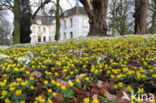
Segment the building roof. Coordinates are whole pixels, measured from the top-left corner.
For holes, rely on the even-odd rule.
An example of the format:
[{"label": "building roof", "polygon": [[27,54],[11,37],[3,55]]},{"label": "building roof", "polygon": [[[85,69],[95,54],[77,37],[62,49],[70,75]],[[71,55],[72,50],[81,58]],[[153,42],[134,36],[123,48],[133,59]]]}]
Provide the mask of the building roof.
[{"label": "building roof", "polygon": [[67,10],[63,13],[63,17],[66,17],[76,15],[78,14],[87,15],[85,8],[80,6],[79,1],[80,0],[77,0],[76,5],[75,3],[75,7],[71,8],[72,9]]},{"label": "building roof", "polygon": [[[32,23],[34,24],[38,24],[47,25],[55,24],[55,16],[49,16],[44,10],[40,10],[40,13],[37,15],[36,16]],[[79,0],[77,0],[76,5],[75,3],[75,7],[71,8],[72,9],[67,10],[63,13],[62,17],[67,17],[79,14],[83,15],[87,15],[86,10],[85,12],[85,8],[80,6]]]},{"label": "building roof", "polygon": [[47,25],[54,24],[55,17],[53,16],[39,16],[37,15],[33,21],[33,24],[38,24]]}]

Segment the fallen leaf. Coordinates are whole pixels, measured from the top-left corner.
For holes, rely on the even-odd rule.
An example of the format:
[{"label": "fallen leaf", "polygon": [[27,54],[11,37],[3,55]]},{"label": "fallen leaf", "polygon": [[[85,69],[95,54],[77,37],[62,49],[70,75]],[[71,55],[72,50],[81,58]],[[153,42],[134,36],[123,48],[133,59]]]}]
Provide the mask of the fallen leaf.
[{"label": "fallen leaf", "polygon": [[60,83],[61,85],[68,86],[68,82],[64,82],[66,81],[60,79],[56,79],[56,82]]},{"label": "fallen leaf", "polygon": [[105,91],[106,96],[108,100],[112,101],[112,100],[116,99],[116,96],[109,93],[110,92]]},{"label": "fallen leaf", "polygon": [[39,72],[37,71],[35,71],[31,73],[30,76],[33,76],[39,78],[43,75]]},{"label": "fallen leaf", "polygon": [[126,93],[128,92],[128,88],[122,88],[122,90],[121,88],[116,96],[116,98],[119,102],[120,103],[129,103],[131,101],[127,99],[123,99],[123,96],[129,96],[127,98],[131,97]]},{"label": "fallen leaf", "polygon": [[64,102],[64,98],[62,94],[57,92],[56,95],[57,93],[57,97],[54,103],[63,103]]},{"label": "fallen leaf", "polygon": [[103,81],[98,80],[97,87],[101,89],[103,86]]}]

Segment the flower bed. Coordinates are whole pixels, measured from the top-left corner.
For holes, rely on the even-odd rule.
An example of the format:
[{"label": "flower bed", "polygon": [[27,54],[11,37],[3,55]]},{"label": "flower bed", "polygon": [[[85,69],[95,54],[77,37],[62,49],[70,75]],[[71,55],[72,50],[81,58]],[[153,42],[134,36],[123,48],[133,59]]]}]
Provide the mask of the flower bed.
[{"label": "flower bed", "polygon": [[[154,37],[155,35],[149,36],[132,36],[122,37],[111,39],[97,38],[77,39],[59,43],[55,42],[46,44],[39,44],[27,46],[17,46],[13,48],[4,49],[0,49],[0,54],[6,56],[0,58],[0,101],[1,103],[5,102],[8,103],[12,102],[17,103],[28,103],[32,102],[37,103],[78,103],[82,102],[87,103],[127,103],[131,101],[122,98],[124,93],[129,96],[132,92],[138,94],[149,93],[156,94],[156,41]],[[131,103],[142,102],[138,98]],[[150,101],[148,102],[155,103],[154,101]]]}]

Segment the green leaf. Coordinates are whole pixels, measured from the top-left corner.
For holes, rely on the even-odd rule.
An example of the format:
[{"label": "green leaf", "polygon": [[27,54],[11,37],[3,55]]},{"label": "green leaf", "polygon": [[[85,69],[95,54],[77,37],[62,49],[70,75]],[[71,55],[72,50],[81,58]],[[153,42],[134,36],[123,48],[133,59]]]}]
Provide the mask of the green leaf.
[{"label": "green leaf", "polygon": [[112,103],[118,103],[118,100],[114,99],[113,101],[112,99]]},{"label": "green leaf", "polygon": [[66,90],[62,91],[63,96],[66,98],[73,98],[74,96],[74,91],[69,87],[67,87]]}]

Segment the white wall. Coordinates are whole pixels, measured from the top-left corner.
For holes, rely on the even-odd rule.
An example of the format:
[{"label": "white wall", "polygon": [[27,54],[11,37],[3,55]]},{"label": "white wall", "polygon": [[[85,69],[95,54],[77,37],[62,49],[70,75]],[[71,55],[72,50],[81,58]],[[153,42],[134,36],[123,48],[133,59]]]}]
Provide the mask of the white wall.
[{"label": "white wall", "polygon": [[[89,20],[87,15],[74,15],[76,16],[71,16],[67,18],[62,18],[60,22],[61,25],[60,30],[60,40],[64,40],[64,33],[66,33],[66,39],[71,39],[71,31],[73,36],[72,38],[77,38],[83,36],[87,36],[87,35],[89,31],[89,25],[88,20]],[[43,39],[44,36],[46,36],[47,40],[46,39],[47,42],[52,41],[54,41],[55,35],[55,31],[56,25],[46,25],[34,24],[31,26],[32,34],[30,35],[31,39],[31,43],[35,43],[38,42],[38,36],[41,36],[41,42],[44,42]],[[66,20],[66,28],[64,28],[64,20]],[[70,20],[72,19],[72,27],[70,27],[70,22],[71,24]],[[86,24],[84,24],[84,19],[86,19]],[[46,32],[44,32],[43,28],[46,28]],[[49,40],[49,36],[51,36],[51,40]],[[86,25],[86,27],[83,26]],[[38,29],[40,28],[41,30]]]},{"label": "white wall", "polygon": [[[86,14],[86,16],[84,15],[76,15],[74,16],[73,16],[66,18],[61,19],[61,23],[60,34],[60,40],[61,40],[65,39],[63,37],[65,32],[66,34],[66,39],[70,39],[70,32],[73,32],[73,38],[77,38],[81,36],[83,36],[84,31],[87,35],[89,31],[89,25],[88,20],[89,20]],[[73,25],[71,29],[70,27],[70,21],[71,17],[73,20]],[[87,27],[82,26],[84,25],[84,18],[86,18],[87,22]],[[66,28],[64,28],[64,20],[66,20]]]},{"label": "white wall", "polygon": [[[41,39],[41,42],[44,42],[44,39],[42,38],[46,37],[46,42],[49,42],[54,41],[55,31],[55,25],[44,25],[32,24],[31,29],[32,32],[30,36],[31,38],[31,43],[35,43],[38,42],[38,38],[40,35]],[[45,27],[45,31],[44,29]]]}]

